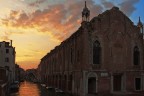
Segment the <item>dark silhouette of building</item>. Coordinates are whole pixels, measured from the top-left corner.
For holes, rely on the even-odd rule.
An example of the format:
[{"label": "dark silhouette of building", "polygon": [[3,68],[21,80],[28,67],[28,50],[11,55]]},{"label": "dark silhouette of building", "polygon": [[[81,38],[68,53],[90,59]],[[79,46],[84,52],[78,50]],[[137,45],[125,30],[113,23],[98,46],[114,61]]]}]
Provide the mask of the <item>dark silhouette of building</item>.
[{"label": "dark silhouette of building", "polygon": [[144,61],[143,63],[144,58],[143,45],[144,47],[143,40],[143,27],[142,23],[139,17],[139,21],[136,27],[133,23],[122,11],[121,12],[117,6],[100,14],[89,21],[90,13],[86,3],[82,13],[82,22],[80,28],[72,35],[49,53],[42,58],[40,63],[38,67],[39,76],[41,81],[45,83],[49,86],[56,87],[68,92],[75,94],[74,96],[87,96],[90,94],[103,94],[107,93],[114,94],[130,94],[128,93],[134,94],[135,92],[140,93],[138,92],[144,91]]}]

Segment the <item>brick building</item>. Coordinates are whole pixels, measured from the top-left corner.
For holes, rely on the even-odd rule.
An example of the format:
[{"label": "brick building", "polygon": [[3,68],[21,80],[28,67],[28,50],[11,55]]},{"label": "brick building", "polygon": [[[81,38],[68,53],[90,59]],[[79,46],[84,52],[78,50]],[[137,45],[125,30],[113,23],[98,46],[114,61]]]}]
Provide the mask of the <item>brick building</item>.
[{"label": "brick building", "polygon": [[85,3],[85,6],[82,13],[82,21],[81,25],[78,30],[67,39],[49,53],[42,58],[38,68],[40,80],[50,86],[59,88],[68,92],[70,92],[79,96],[86,96],[89,94],[98,94],[109,93],[113,94],[117,93],[121,94],[122,93],[127,94],[131,93],[132,94],[139,92],[144,91],[144,69],[143,36],[143,27],[142,23],[139,18],[138,24],[134,25],[132,21],[121,11],[116,7],[115,7],[100,14],[89,21],[90,12]]}]

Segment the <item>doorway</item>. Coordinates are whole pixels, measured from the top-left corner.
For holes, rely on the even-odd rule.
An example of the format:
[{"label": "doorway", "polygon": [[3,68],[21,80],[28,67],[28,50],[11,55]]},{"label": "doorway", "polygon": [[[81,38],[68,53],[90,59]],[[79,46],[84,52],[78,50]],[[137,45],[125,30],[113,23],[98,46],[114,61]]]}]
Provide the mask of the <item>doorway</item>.
[{"label": "doorway", "polygon": [[135,78],[135,89],[137,90],[141,90],[141,78]]},{"label": "doorway", "polygon": [[122,89],[122,75],[114,75],[113,78],[113,91],[121,91]]},{"label": "doorway", "polygon": [[96,78],[94,77],[90,77],[88,80],[88,94],[95,94],[96,92]]}]

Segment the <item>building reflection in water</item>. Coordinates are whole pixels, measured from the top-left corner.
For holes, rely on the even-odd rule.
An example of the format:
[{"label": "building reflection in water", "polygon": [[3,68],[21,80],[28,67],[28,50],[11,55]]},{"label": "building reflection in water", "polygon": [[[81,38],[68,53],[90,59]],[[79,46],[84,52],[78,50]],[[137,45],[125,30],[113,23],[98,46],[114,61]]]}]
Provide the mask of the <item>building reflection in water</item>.
[{"label": "building reflection in water", "polygon": [[14,93],[10,93],[12,94],[9,96],[49,96],[47,90],[44,88],[43,88],[37,84],[29,82],[25,82],[21,83],[21,84],[18,92]]}]

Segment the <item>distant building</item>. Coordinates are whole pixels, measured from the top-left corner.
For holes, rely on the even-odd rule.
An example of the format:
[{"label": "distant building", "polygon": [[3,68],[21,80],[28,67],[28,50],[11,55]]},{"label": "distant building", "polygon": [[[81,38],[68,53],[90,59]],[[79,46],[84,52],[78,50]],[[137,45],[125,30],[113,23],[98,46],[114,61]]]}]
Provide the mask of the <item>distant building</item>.
[{"label": "distant building", "polygon": [[39,80],[38,81],[37,70],[35,69],[29,69],[27,70],[26,71],[26,79],[33,82],[38,82]]},{"label": "distant building", "polygon": [[[70,92],[76,96],[96,96],[91,94],[104,94],[102,96],[105,94],[132,94],[139,93],[144,90],[144,55],[143,30],[143,26],[139,17],[139,21],[137,26],[133,24],[133,23],[124,13],[119,10],[119,8],[115,7],[100,14],[89,21],[90,14],[89,10],[85,4],[82,14],[82,22],[80,28],[66,40],[64,41],[58,46],[49,53],[42,58],[40,63],[38,69],[40,76],[41,81],[45,83],[49,86],[56,87],[68,92]],[[134,95],[137,96],[139,95]]]},{"label": "distant building", "polygon": [[19,75],[20,81],[24,81],[25,79],[26,72],[25,71],[23,68],[19,68],[19,73],[20,77]]},{"label": "distant building", "polygon": [[17,81],[21,81],[19,82],[24,81],[25,77],[25,70],[22,68],[17,64],[15,64],[15,80]]},{"label": "distant building", "polygon": [[[42,75],[42,67],[41,69],[42,65],[43,64],[39,64],[37,70],[37,77],[39,82],[40,82],[44,81],[42,79],[43,76]],[[43,72],[43,74],[44,74],[44,73]]]},{"label": "distant building", "polygon": [[20,81],[20,69],[19,65],[15,64],[15,79],[16,81]]},{"label": "distant building", "polygon": [[9,42],[2,41],[4,42],[0,42],[0,67],[7,68],[9,71],[9,78],[10,82],[13,82],[15,79],[15,56],[16,52],[15,51],[15,47],[12,46],[12,40],[9,44]]}]

